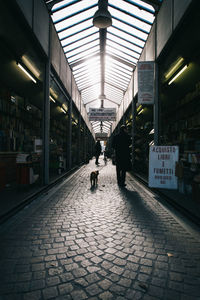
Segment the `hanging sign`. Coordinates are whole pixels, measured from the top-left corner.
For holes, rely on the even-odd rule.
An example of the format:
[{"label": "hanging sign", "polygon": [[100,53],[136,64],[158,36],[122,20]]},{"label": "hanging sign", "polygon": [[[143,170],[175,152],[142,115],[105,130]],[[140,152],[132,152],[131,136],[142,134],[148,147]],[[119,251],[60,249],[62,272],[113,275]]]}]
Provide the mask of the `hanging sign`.
[{"label": "hanging sign", "polygon": [[148,182],[149,187],[159,188],[172,189],[177,189],[177,178],[175,175],[175,167],[177,160],[178,162],[179,151],[179,147],[177,146],[150,146],[149,153],[149,184]]},{"label": "hanging sign", "polygon": [[108,134],[106,133],[101,132],[103,133],[99,132],[98,132],[96,133],[95,134],[96,139],[105,140],[109,139],[108,138]]},{"label": "hanging sign", "polygon": [[154,77],[155,65],[154,61],[144,61],[142,62],[138,62],[138,103],[143,104],[153,104],[154,102]]},{"label": "hanging sign", "polygon": [[116,109],[114,108],[89,108],[89,120],[92,121],[115,121],[116,119]]}]

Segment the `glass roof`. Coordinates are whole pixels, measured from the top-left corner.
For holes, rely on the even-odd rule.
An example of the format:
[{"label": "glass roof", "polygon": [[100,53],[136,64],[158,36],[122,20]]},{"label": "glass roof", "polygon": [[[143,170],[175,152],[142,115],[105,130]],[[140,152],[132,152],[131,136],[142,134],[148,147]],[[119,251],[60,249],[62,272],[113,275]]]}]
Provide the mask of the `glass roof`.
[{"label": "glass roof", "polygon": [[[112,25],[106,29],[104,29],[106,38],[102,42],[101,29],[93,26],[93,17],[98,8],[98,0],[44,0],[51,10],[51,16],[63,48],[67,60],[72,70],[78,88],[81,94],[82,100],[88,112],[90,108],[98,108],[102,107],[102,102],[105,108],[114,108],[118,109],[129,84],[133,72],[143,49],[155,17],[155,13],[159,8],[162,1],[158,0],[147,1],[143,0],[108,0],[108,10],[112,17]],[[111,122],[91,122],[94,132],[109,132],[111,124]],[[99,97],[102,93],[102,88],[105,99],[102,101]],[[104,57],[102,62],[102,50]]]}]

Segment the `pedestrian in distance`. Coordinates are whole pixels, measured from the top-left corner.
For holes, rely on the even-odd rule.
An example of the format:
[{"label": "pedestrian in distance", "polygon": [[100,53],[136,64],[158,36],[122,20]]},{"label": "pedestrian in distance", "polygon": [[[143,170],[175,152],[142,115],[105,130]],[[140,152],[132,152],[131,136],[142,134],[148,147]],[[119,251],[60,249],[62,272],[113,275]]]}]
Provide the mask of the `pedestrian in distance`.
[{"label": "pedestrian in distance", "polygon": [[115,155],[116,171],[118,185],[121,187],[125,187],[126,186],[125,182],[126,176],[126,171],[130,170],[131,168],[130,149],[131,142],[131,138],[128,134],[127,129],[125,125],[120,126],[120,130],[119,134],[115,135],[113,138],[112,143],[112,147],[115,151]]},{"label": "pedestrian in distance", "polygon": [[100,155],[102,150],[101,147],[100,141],[98,140],[95,145],[95,157],[96,159],[95,164],[98,165],[99,164],[98,159],[99,161],[99,157]]}]

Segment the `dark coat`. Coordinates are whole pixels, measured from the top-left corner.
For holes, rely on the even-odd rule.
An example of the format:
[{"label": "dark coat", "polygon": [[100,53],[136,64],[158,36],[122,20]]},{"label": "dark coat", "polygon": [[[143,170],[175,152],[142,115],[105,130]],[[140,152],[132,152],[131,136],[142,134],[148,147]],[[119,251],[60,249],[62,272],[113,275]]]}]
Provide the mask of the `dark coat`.
[{"label": "dark coat", "polygon": [[131,166],[129,165],[131,164],[130,159],[130,152],[131,138],[126,132],[121,132],[115,136],[114,137],[112,141],[112,148],[116,149],[115,150],[115,154],[116,164],[117,165],[122,169],[125,170],[129,170]]},{"label": "dark coat", "polygon": [[102,151],[101,146],[101,145],[99,141],[97,141],[97,143],[95,145],[95,156],[99,156],[101,153],[101,149]]}]

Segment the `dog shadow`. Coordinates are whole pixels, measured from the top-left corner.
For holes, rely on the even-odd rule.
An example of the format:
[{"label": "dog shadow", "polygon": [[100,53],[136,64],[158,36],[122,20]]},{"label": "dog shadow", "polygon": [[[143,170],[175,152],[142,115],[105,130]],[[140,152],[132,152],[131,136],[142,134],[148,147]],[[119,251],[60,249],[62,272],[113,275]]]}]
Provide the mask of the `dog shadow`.
[{"label": "dog shadow", "polygon": [[95,192],[97,190],[98,186],[98,184],[94,185],[93,184],[90,188],[91,192]]}]

